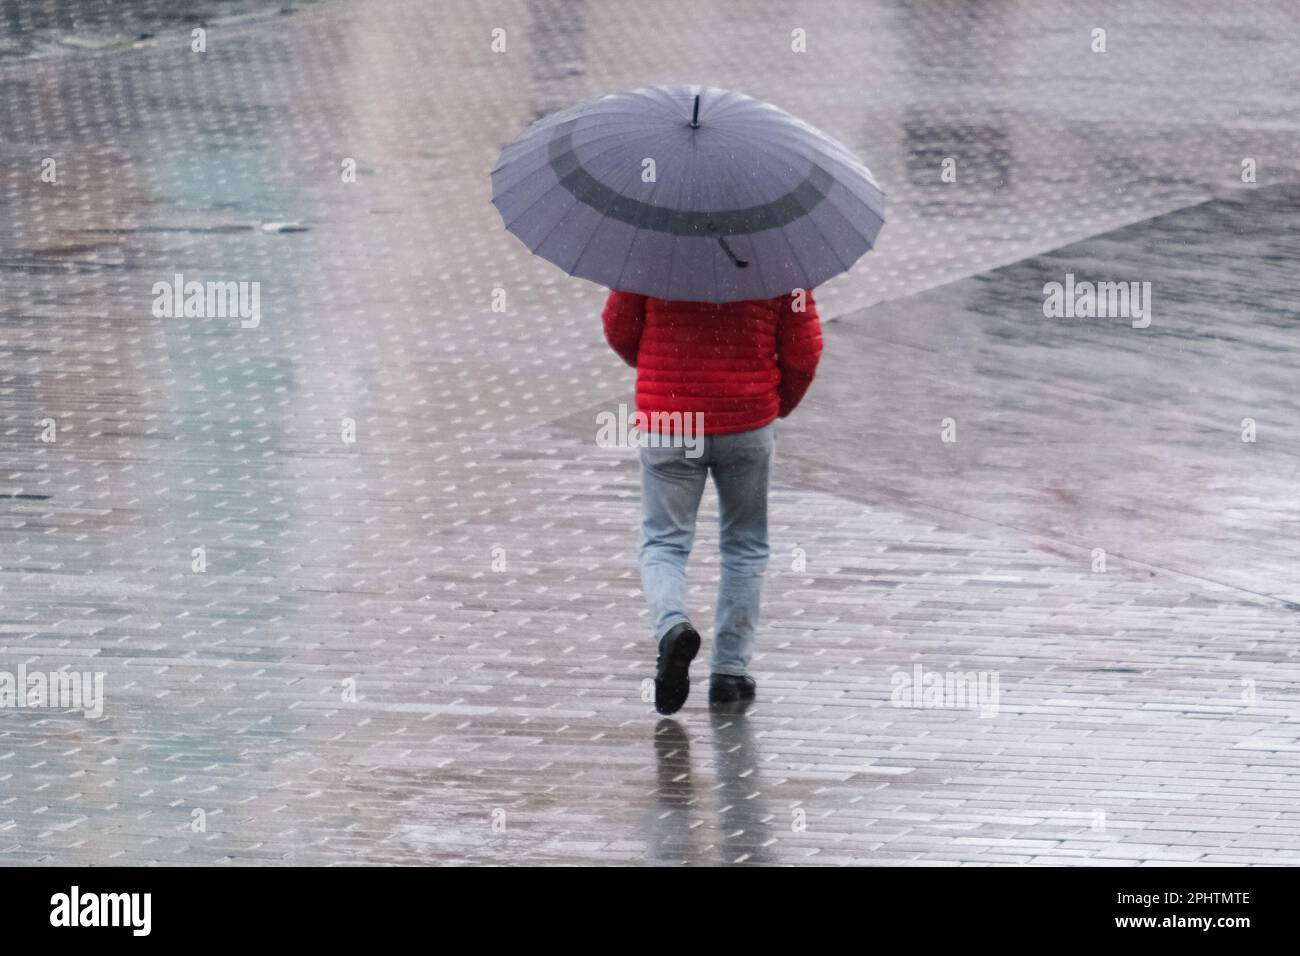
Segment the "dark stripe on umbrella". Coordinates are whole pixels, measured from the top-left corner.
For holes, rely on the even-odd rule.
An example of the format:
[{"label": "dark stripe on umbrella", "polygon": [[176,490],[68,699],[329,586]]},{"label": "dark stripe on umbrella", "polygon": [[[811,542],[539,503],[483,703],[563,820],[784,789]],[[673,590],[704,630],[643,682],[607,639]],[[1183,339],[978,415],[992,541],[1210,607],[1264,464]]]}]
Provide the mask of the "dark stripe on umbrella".
[{"label": "dark stripe on umbrella", "polygon": [[739,209],[708,212],[674,209],[650,204],[620,194],[595,178],[577,159],[572,140],[572,132],[577,120],[571,120],[558,127],[548,149],[550,164],[561,184],[580,201],[609,217],[640,228],[678,236],[724,236],[747,235],[787,225],[805,215],[825,198],[834,181],[832,174],[813,163],[807,178],[788,193],[767,203]]}]

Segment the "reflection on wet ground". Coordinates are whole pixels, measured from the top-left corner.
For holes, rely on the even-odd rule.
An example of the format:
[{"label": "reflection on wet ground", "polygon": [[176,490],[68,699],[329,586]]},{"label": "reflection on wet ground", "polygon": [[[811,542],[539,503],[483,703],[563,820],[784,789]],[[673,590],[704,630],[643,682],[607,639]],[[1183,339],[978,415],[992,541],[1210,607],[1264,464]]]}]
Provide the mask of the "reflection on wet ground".
[{"label": "reflection on wet ground", "polygon": [[697,785],[692,760],[691,739],[685,725],[672,718],[661,719],[655,728],[654,749],[657,773],[654,804],[647,810],[643,839],[650,862],[667,865],[761,863],[773,861],[767,851],[783,828],[797,834],[805,821],[798,807],[789,808],[789,819],[778,820],[764,795],[764,781],[759,768],[762,750],[755,737],[757,721],[747,719],[749,707],[738,705],[711,706],[708,717],[708,744],[711,749],[706,780]]},{"label": "reflection on wet ground", "polygon": [[[1300,380],[1300,314],[1293,297],[1294,240],[1300,232],[1300,187],[1272,186],[1182,209],[843,319],[845,347],[832,352],[816,400],[828,413],[791,423],[798,439],[790,454],[804,483],[862,501],[925,510],[959,526],[1014,529],[1054,551],[1090,564],[1093,549],[1155,568],[1300,605],[1300,542],[1285,530],[1300,526],[1300,500],[1294,491],[1300,452],[1300,409],[1292,384]],[[1044,318],[1044,287],[1069,275],[1083,281],[1150,281],[1150,314],[1141,318]],[[941,441],[941,421],[956,420],[957,441]],[[872,355],[870,377],[857,376],[865,355]],[[1243,440],[1244,421],[1253,423],[1253,440]],[[893,405],[908,409],[908,414],[880,413]]]},{"label": "reflection on wet ground", "polygon": [[120,48],[155,38],[161,33],[215,24],[222,25],[240,18],[263,17],[289,13],[322,0],[45,0],[37,4],[24,0],[3,0],[0,4],[0,58],[40,58]]},{"label": "reflection on wet ground", "polygon": [[[60,710],[0,709],[0,863],[704,862],[709,863],[1300,862],[1295,692],[1296,254],[1295,10],[1281,2],[1239,11],[1206,3],[775,3],[496,2],[440,8],[416,1],[308,4],[107,5],[0,4],[0,669],[103,671],[106,701],[98,719]],[[631,377],[600,339],[601,290],[560,275],[504,233],[488,200],[488,173],[501,146],[532,119],[580,97],[669,80],[739,88],[805,116],[861,152],[891,196],[880,248],[819,293],[829,343],[823,371],[799,415],[782,423],[757,705],[744,715],[709,712],[702,685],[677,719],[659,722],[640,692],[652,657],[636,576],[637,472],[632,453],[595,446],[596,413],[630,399]],[[1066,276],[1152,282],[1153,323],[1043,318],[1043,286]],[[153,287],[174,277],[260,283],[261,320],[155,318]],[[999,678],[995,709],[898,695],[916,669]],[[717,580],[715,508],[706,504],[691,599],[706,626]],[[189,27],[206,19],[207,52],[192,52]],[[790,52],[793,29],[806,30],[809,54]],[[1108,29],[1108,52],[1089,50],[1097,26]]]}]

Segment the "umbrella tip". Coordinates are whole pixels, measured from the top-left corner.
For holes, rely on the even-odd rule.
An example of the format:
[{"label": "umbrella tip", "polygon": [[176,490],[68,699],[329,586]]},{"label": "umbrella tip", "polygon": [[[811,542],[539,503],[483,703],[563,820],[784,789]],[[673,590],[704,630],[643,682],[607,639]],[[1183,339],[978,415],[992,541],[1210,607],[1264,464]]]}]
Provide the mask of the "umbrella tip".
[{"label": "umbrella tip", "polygon": [[699,117],[700,95],[696,94],[694,98],[694,103],[692,119],[689,125],[692,128],[700,128]]}]

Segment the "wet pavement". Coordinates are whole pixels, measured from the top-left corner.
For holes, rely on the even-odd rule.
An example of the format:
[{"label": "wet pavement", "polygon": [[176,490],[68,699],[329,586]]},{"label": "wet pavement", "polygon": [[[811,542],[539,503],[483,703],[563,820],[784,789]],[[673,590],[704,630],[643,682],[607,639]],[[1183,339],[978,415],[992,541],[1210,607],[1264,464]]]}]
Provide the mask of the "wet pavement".
[{"label": "wet pavement", "polygon": [[[3,4],[0,80],[0,672],[103,672],[103,711],[0,707],[0,863],[282,864],[496,862],[811,863],[1300,863],[1300,630],[1296,272],[1300,185],[1296,10],[1282,2],[1239,9],[1204,3],[814,3],[326,2],[315,4],[128,5],[119,19],[65,1],[48,20]],[[755,671],[761,702],[747,714],[709,714],[700,685],[677,720],[661,721],[642,697],[653,655],[636,575],[637,475],[634,452],[596,447],[597,414],[631,401],[632,379],[599,334],[601,291],[528,256],[495,216],[487,176],[500,148],[530,120],[585,96],[657,82],[707,82],[775,101],[859,150],[891,199],[878,249],[820,291],[827,355],[804,407],[780,426],[772,563]],[[1045,318],[1043,285],[1067,278],[1152,283],[1151,320]],[[261,283],[259,320],[155,318],[153,287],[175,277]],[[978,705],[898,692],[921,674],[996,678],[997,696]],[[691,593],[706,626],[717,581],[715,506],[707,498]],[[206,52],[191,50],[193,23],[206,23]],[[1093,29],[1107,29],[1107,53],[1091,52]]]}]

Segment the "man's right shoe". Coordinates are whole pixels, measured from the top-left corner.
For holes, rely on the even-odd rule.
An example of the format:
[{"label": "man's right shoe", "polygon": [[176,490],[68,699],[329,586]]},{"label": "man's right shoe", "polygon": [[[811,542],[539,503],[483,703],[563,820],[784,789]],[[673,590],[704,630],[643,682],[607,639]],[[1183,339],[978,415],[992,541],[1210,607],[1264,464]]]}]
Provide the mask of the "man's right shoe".
[{"label": "man's right shoe", "polygon": [[709,699],[711,703],[734,703],[753,700],[756,695],[756,683],[752,677],[713,673],[710,678]]},{"label": "man's right shoe", "polygon": [[655,684],[655,707],[660,714],[671,715],[681,709],[689,694],[689,665],[699,651],[701,641],[700,636],[687,621],[674,626],[660,639]]}]

